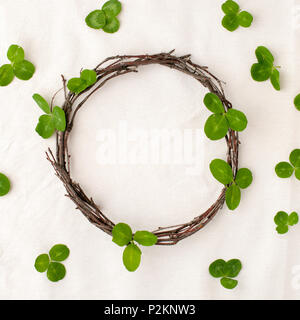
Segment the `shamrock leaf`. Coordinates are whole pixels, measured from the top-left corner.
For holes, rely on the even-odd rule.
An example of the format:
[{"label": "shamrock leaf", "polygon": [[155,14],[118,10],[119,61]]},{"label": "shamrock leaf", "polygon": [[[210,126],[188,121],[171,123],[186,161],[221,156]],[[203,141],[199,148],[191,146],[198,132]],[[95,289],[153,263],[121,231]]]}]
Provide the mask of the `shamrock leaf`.
[{"label": "shamrock leaf", "polygon": [[300,94],[299,94],[295,97],[294,101],[294,105],[297,110],[300,111]]},{"label": "shamrock leaf", "polygon": [[50,281],[55,282],[62,280],[65,276],[66,272],[64,265],[58,262],[51,262],[49,265],[47,272],[47,276]]},{"label": "shamrock leaf", "polygon": [[85,20],[87,25],[92,28],[96,29],[100,29],[104,27],[106,23],[106,16],[103,10],[94,10],[87,16]]},{"label": "shamrock leaf", "polygon": [[35,269],[39,272],[43,273],[43,272],[47,271],[48,268],[50,263],[49,255],[47,254],[42,254],[38,256],[35,261]]},{"label": "shamrock leaf", "polygon": [[2,173],[0,173],[0,195],[1,197],[6,195],[6,193],[7,195],[10,189],[10,182],[6,175],[5,175]]},{"label": "shamrock leaf", "polygon": [[49,254],[41,254],[36,258],[34,266],[37,271],[42,273],[47,271],[47,277],[50,281],[55,282],[61,280],[65,277],[66,271],[65,266],[61,262],[68,258],[70,251],[67,246],[61,244],[57,244],[50,249]]},{"label": "shamrock leaf", "polygon": [[152,246],[156,244],[157,240],[157,236],[150,232],[146,231],[137,231],[134,235],[133,240],[137,242],[141,245],[146,246]]},{"label": "shamrock leaf", "polygon": [[209,268],[209,272],[213,277],[217,278],[221,278],[220,281],[221,285],[227,289],[232,289],[236,287],[238,283],[238,281],[231,278],[235,278],[239,273],[242,268],[242,265],[240,260],[236,259],[232,259],[226,262],[221,259],[219,259],[210,264]]},{"label": "shamrock leaf", "polygon": [[287,233],[289,229],[288,226],[293,226],[297,224],[299,220],[299,217],[297,213],[296,212],[292,212],[289,216],[286,212],[282,211],[280,211],[275,215],[274,220],[275,224],[277,225],[276,230],[279,234],[283,234]]},{"label": "shamrock leaf", "polygon": [[258,62],[258,63],[253,64],[251,68],[251,75],[254,80],[260,82],[266,81],[270,78],[271,83],[275,89],[279,91],[280,89],[280,74],[278,70],[276,69],[280,67],[278,67],[274,66],[274,58],[272,54],[267,48],[263,46],[260,46],[256,49],[255,54],[257,58]]},{"label": "shamrock leaf", "polygon": [[248,122],[246,117],[244,113],[235,109],[229,109],[225,115],[231,129],[235,131],[244,131],[247,126]]},{"label": "shamrock leaf", "polygon": [[295,212],[293,212],[289,215],[288,220],[288,225],[291,226],[296,225],[299,221],[299,217],[297,213]]},{"label": "shamrock leaf", "polygon": [[132,239],[132,231],[129,225],[128,225],[124,223],[117,223],[119,224],[115,225],[112,231],[113,238],[112,241],[116,243],[116,244],[120,246],[124,246],[128,244]]},{"label": "shamrock leaf", "polygon": [[249,187],[251,184],[253,180],[252,172],[248,169],[246,168],[242,168],[238,170],[235,181],[237,184],[241,189],[245,189]]},{"label": "shamrock leaf", "polygon": [[234,31],[240,26],[246,28],[250,27],[253,21],[253,17],[249,12],[245,11],[240,12],[240,7],[235,1],[229,0],[222,4],[222,9],[225,14],[224,18],[222,19],[222,23],[223,27],[227,29],[229,31]]},{"label": "shamrock leaf", "polygon": [[234,210],[239,206],[241,198],[241,192],[240,188],[236,184],[232,184],[231,186],[227,188],[225,196],[225,198],[227,206],[230,210]]},{"label": "shamrock leaf", "polygon": [[225,137],[229,128],[227,120],[224,114],[212,114],[207,120],[204,127],[204,130],[207,137],[212,140],[217,140],[221,139]]},{"label": "shamrock leaf", "polygon": [[9,64],[5,64],[0,67],[0,86],[6,86],[10,84],[13,80],[14,78],[14,74],[13,67]]},{"label": "shamrock leaf", "polygon": [[34,65],[30,62],[26,60],[22,60],[24,61],[21,61],[14,63],[13,67],[14,73],[16,77],[22,80],[30,80],[33,75],[35,71],[35,69]]},{"label": "shamrock leaf", "polygon": [[229,289],[233,289],[237,286],[238,282],[237,280],[228,278],[227,277],[223,277],[220,281],[221,284],[224,288]]},{"label": "shamrock leaf", "polygon": [[13,63],[20,62],[24,60],[25,56],[25,54],[23,48],[17,45],[11,45],[8,50],[7,54],[7,58]]},{"label": "shamrock leaf", "polygon": [[114,33],[118,31],[120,27],[120,23],[118,19],[115,17],[109,17],[106,24],[103,28],[103,31],[107,33]]},{"label": "shamrock leaf", "polygon": [[96,83],[97,79],[97,75],[95,71],[94,70],[90,70],[86,69],[82,71],[80,75],[80,78],[73,78],[68,81],[67,86],[70,91],[76,94],[78,94],[82,92],[88,88],[89,87]]},{"label": "shamrock leaf", "polygon": [[102,9],[105,13],[107,17],[115,17],[121,12],[122,8],[122,7],[121,3],[117,0],[110,0],[103,4]]},{"label": "shamrock leaf", "polygon": [[70,253],[70,252],[69,248],[65,245],[61,244],[56,244],[58,245],[55,245],[50,249],[49,254],[52,260],[57,261],[63,261],[67,259]]},{"label": "shamrock leaf", "polygon": [[46,114],[41,116],[40,115],[39,121],[36,127],[36,131],[39,135],[45,139],[50,138],[53,134],[55,131],[55,129],[59,131],[65,131],[66,125],[66,121],[65,114],[64,110],[57,106],[54,107],[52,112],[48,103],[43,97],[38,94],[33,94],[33,98],[38,105]]},{"label": "shamrock leaf", "polygon": [[131,243],[132,244],[127,245],[123,253],[123,262],[127,270],[131,272],[135,271],[139,266],[140,265],[141,257],[141,250],[136,245]]},{"label": "shamrock leaf", "polygon": [[210,164],[210,170],[215,179],[217,180],[224,185],[226,185],[230,184],[233,180],[233,176],[232,169],[229,164],[225,161],[220,159],[214,159]]},{"label": "shamrock leaf", "polygon": [[205,96],[203,101],[208,110],[216,114],[221,114],[225,112],[224,107],[219,97],[215,94],[211,93],[207,93]]},{"label": "shamrock leaf", "polygon": [[275,170],[276,173],[278,177],[283,178],[290,178],[295,171],[295,176],[299,181],[300,179],[300,149],[294,149],[290,154],[289,161],[291,162],[281,162],[276,165]]}]

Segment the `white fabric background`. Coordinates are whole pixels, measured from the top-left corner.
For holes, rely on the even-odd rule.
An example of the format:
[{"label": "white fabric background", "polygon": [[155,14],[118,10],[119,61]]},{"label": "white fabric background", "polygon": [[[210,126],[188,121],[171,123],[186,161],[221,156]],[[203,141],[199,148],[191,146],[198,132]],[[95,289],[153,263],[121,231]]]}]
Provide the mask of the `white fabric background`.
[{"label": "white fabric background", "polygon": [[[12,191],[1,199],[0,228],[0,299],[296,299],[300,297],[298,278],[300,259],[299,252],[300,226],[293,227],[286,236],[277,236],[273,219],[278,210],[300,211],[299,199],[300,183],[294,179],[282,180],[275,176],[274,167],[277,162],[288,159],[290,151],[299,146],[299,133],[300,113],[293,108],[293,98],[300,90],[298,71],[300,66],[297,24],[297,9],[300,5],[297,0],[239,0],[241,7],[253,13],[255,19],[251,29],[240,28],[232,34],[222,28],[220,22],[223,16],[220,7],[224,0],[201,1],[197,0],[123,0],[120,31],[113,35],[90,29],[84,23],[85,15],[100,6],[99,1],[61,0],[0,0],[0,62],[6,63],[6,51],[10,44],[16,43],[24,47],[28,59],[36,65],[36,73],[30,81],[24,82],[17,80],[7,87],[0,89],[1,104],[0,133],[0,170],[9,176],[12,182]],[[44,152],[48,146],[55,147],[54,138],[44,141],[33,131],[40,113],[32,98],[32,94],[38,92],[49,99],[61,85],[60,73],[68,78],[76,76],[81,68],[92,68],[106,57],[117,54],[156,53],[173,49],[179,54],[191,53],[195,62],[209,66],[211,71],[226,82],[226,92],[235,107],[245,112],[249,121],[248,129],[241,135],[240,163],[253,171],[255,179],[251,187],[243,192],[241,205],[233,214],[223,209],[204,230],[173,247],[143,248],[142,264],[135,273],[127,272],[121,262],[122,249],[111,242],[111,238],[90,224],[64,195],[64,189],[46,160]],[[126,120],[132,127],[149,128],[202,128],[209,114],[202,104],[204,90],[192,79],[173,71],[155,66],[110,82],[97,96],[93,97],[80,113],[71,140],[73,174],[115,222],[124,221],[132,225],[134,229],[149,229],[184,221],[201,213],[214,201],[221,188],[210,175],[208,165],[213,158],[225,156],[224,141],[214,143],[203,139],[203,173],[199,176],[187,176],[185,166],[100,166],[96,160],[96,152],[99,145],[96,136],[100,128],[115,128],[120,120]],[[54,243],[65,243],[71,248],[71,254],[66,263],[67,277],[55,285],[33,269],[33,265],[36,255],[48,251]],[[276,92],[269,83],[256,83],[251,79],[249,71],[255,60],[254,50],[259,44],[271,48],[278,65],[282,66],[282,92]],[[207,273],[208,265],[217,258],[240,258],[243,264],[238,287],[232,291],[226,291]]]}]

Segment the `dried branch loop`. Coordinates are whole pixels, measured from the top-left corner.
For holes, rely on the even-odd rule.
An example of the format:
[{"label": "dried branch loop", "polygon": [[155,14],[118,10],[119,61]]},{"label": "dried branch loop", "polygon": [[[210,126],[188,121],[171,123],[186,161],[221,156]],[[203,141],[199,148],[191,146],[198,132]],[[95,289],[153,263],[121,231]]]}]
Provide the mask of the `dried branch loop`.
[{"label": "dried branch loop", "polygon": [[[67,92],[65,79],[63,78],[65,101],[63,105],[63,110],[65,111],[67,124],[65,132],[56,132],[56,155],[49,149],[47,153],[47,158],[51,163],[58,177],[64,185],[67,192],[67,196],[75,203],[77,209],[81,211],[88,220],[97,227],[110,235],[115,224],[101,211],[99,207],[71,177],[70,168],[70,155],[68,149],[68,140],[73,127],[76,116],[87,100],[100,89],[110,80],[119,76],[138,71],[139,67],[146,65],[158,64],[184,73],[194,78],[211,92],[217,95],[221,100],[226,111],[232,107],[231,103],[225,98],[225,94],[220,80],[208,71],[207,67],[201,66],[192,62],[189,55],[179,56],[173,55],[174,50],[168,53],[162,53],[151,55],[129,55],[109,57],[102,62],[94,69],[97,74],[97,82],[83,92],[77,95],[71,92]],[[173,245],[190,236],[204,227],[217,213],[222,208],[225,201],[225,194],[226,188],[224,188],[216,201],[206,211],[189,222],[174,226],[159,228],[153,232],[158,238],[157,245]],[[230,129],[225,138],[228,147],[227,160],[231,166],[235,177],[238,167],[238,152],[239,144],[238,133]]]}]

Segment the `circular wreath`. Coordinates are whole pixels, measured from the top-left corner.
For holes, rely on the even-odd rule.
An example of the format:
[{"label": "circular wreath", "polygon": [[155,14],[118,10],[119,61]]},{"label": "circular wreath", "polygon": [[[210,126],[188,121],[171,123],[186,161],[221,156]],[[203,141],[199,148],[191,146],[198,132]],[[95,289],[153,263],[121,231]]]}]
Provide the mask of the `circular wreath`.
[{"label": "circular wreath", "polygon": [[[232,104],[227,100],[222,86],[222,82],[209,71],[207,67],[198,65],[191,61],[190,54],[182,56],[173,55],[174,50],[168,53],[162,53],[150,55],[126,55],[109,57],[99,64],[94,70],[97,75],[97,80],[94,84],[78,94],[71,92],[67,92],[66,81],[63,77],[65,100],[62,109],[64,110],[66,118],[66,129],[64,132],[56,131],[56,157],[49,147],[46,157],[51,163],[54,168],[57,175],[64,185],[67,191],[67,195],[76,205],[76,206],[90,222],[103,231],[111,235],[115,225],[101,210],[91,197],[88,196],[78,183],[72,179],[70,169],[70,154],[68,150],[68,142],[74,123],[76,116],[87,100],[100,89],[110,80],[119,76],[134,72],[138,72],[138,68],[142,66],[156,64],[180,71],[192,77],[214,94],[220,99],[226,112],[232,108]],[[156,245],[174,245],[198,231],[208,224],[217,213],[224,205],[225,199],[226,187],[224,187],[218,199],[203,213],[192,220],[175,226],[161,227],[151,233],[156,234],[157,240]],[[227,155],[227,161],[232,169],[233,177],[236,177],[238,166],[238,153],[239,145],[238,132],[229,128],[225,138],[228,150]]]}]

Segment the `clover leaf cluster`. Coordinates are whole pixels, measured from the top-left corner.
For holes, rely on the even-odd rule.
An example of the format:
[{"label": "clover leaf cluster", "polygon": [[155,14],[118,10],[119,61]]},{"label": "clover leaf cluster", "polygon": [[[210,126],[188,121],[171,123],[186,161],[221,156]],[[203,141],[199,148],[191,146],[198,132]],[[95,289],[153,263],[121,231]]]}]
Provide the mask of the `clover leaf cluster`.
[{"label": "clover leaf cluster", "polygon": [[15,76],[21,80],[29,80],[33,75],[35,71],[35,68],[33,64],[25,59],[25,54],[23,48],[17,45],[11,45],[8,50],[7,54],[7,58],[10,60],[11,64],[5,64],[0,67],[0,86],[6,86],[10,84],[13,80]]},{"label": "clover leaf cluster", "polygon": [[80,77],[77,78],[73,78],[68,81],[67,86],[70,91],[76,94],[78,94],[82,92],[97,82],[97,73],[93,70],[85,69],[80,73]]},{"label": "clover leaf cluster", "polygon": [[142,253],[140,249],[135,242],[143,246],[152,246],[156,244],[157,240],[157,236],[150,232],[146,231],[137,231],[133,236],[132,230],[129,225],[123,223],[119,223],[115,225],[112,231],[113,239],[111,240],[121,247],[126,246],[123,253],[123,263],[127,270],[131,272],[135,271],[139,267],[141,259],[141,255]]},{"label": "clover leaf cluster", "polygon": [[43,273],[47,271],[47,276],[50,281],[55,282],[62,280],[65,276],[66,272],[65,266],[61,262],[67,259],[70,253],[69,248],[65,245],[61,244],[57,244],[50,249],[49,254],[42,254],[37,257],[35,261],[34,267],[38,272]]},{"label": "clover leaf cluster", "polygon": [[229,128],[235,131],[243,131],[247,126],[248,121],[244,113],[238,110],[234,109],[230,109],[226,112],[224,108],[223,103],[217,95],[213,93],[207,93],[204,98],[204,103],[208,110],[209,110],[213,113],[207,120],[204,127],[204,130],[207,137],[212,140],[218,140],[224,138],[228,132]]},{"label": "clover leaf cluster", "polygon": [[241,11],[239,5],[235,1],[229,0],[222,4],[222,9],[225,14],[224,19],[223,17],[222,23],[223,27],[227,29],[229,31],[234,31],[240,26],[246,28],[250,27],[253,21],[253,17],[249,12],[245,11]]},{"label": "clover leaf cluster", "polygon": [[33,94],[33,98],[38,105],[45,113],[44,115],[40,116],[38,123],[35,130],[39,135],[45,139],[50,138],[56,130],[61,131],[65,131],[66,125],[66,121],[65,114],[64,110],[57,106],[52,109],[47,102],[42,96],[38,94]]},{"label": "clover leaf cluster", "polygon": [[242,268],[241,260],[237,259],[232,259],[226,262],[222,259],[219,259],[210,264],[209,268],[209,272],[213,277],[217,278],[221,278],[220,282],[223,287],[227,289],[234,289],[237,285],[239,280],[231,279],[237,277],[240,272]]},{"label": "clover leaf cluster", "polygon": [[120,26],[120,23],[117,17],[121,11],[122,7],[121,3],[117,0],[109,0],[103,5],[101,10],[95,10],[90,13],[89,14],[86,18],[85,20],[87,25],[92,28],[97,29],[103,29],[104,32],[110,33],[114,33],[118,31]]},{"label": "clover leaf cluster", "polygon": [[279,67],[274,65],[274,58],[272,54],[267,48],[263,46],[260,46],[256,49],[255,54],[257,58],[258,62],[258,63],[253,64],[251,70],[251,75],[254,80],[259,82],[263,82],[269,80],[270,78],[271,83],[275,89],[279,91],[280,89],[280,74],[278,70]]},{"label": "clover leaf cluster", "polygon": [[283,211],[280,211],[275,215],[274,220],[275,224],[277,225],[276,230],[279,234],[284,234],[288,232],[289,228],[289,226],[293,226],[297,224],[299,221],[299,217],[297,213],[296,212],[292,212],[289,216],[286,212]]},{"label": "clover leaf cluster", "polygon": [[226,187],[226,193],[225,197],[227,206],[231,210],[235,210],[239,206],[241,198],[241,189],[245,189],[249,187],[253,181],[253,177],[251,172],[248,168],[243,168],[239,169],[236,175],[235,180],[234,178],[231,166],[225,161],[221,159],[214,159],[210,164],[210,170],[215,179],[221,183]]},{"label": "clover leaf cluster", "polygon": [[0,173],[0,197],[5,196],[10,190],[10,182],[7,176],[2,173]]},{"label": "clover leaf cluster", "polygon": [[290,153],[289,160],[291,162],[281,162],[276,165],[275,170],[276,173],[278,177],[283,178],[287,178],[291,177],[295,172],[295,176],[299,181],[300,179],[300,149],[295,149]]}]

